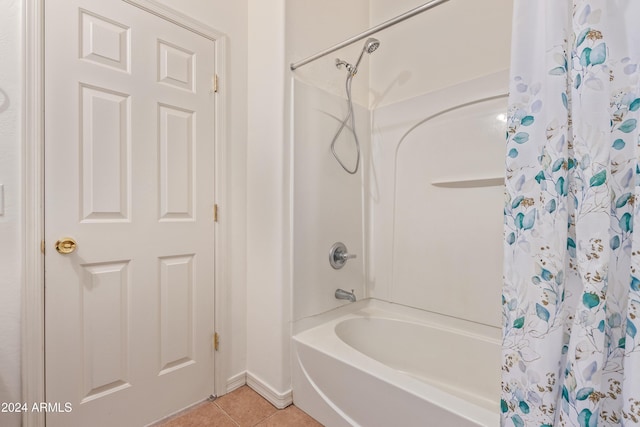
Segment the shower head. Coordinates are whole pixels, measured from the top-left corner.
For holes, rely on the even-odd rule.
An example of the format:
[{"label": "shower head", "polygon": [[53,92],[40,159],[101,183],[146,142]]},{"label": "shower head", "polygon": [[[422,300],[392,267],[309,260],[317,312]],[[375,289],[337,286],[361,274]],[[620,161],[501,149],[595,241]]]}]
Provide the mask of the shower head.
[{"label": "shower head", "polygon": [[380,45],[380,41],[374,38],[370,38],[365,42],[364,49],[366,52],[370,54],[376,50]]},{"label": "shower head", "polygon": [[358,59],[354,67],[353,68],[352,74],[355,75],[357,71],[359,65],[365,52],[369,53],[370,54],[376,50],[380,45],[380,41],[374,38],[368,38],[365,43]]},{"label": "shower head", "polygon": [[370,54],[376,50],[380,45],[380,41],[374,38],[370,38],[366,40],[364,45],[357,61],[355,65],[351,65],[345,61],[338,59],[336,59],[336,67],[339,68],[345,66],[350,75],[353,76],[357,73],[358,67],[360,63],[365,52]]}]

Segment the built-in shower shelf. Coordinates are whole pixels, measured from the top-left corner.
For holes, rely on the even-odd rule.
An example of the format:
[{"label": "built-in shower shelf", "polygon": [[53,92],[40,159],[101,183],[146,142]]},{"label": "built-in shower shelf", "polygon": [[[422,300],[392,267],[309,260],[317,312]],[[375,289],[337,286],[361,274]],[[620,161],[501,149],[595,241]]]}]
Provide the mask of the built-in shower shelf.
[{"label": "built-in shower shelf", "polygon": [[496,177],[494,178],[481,178],[475,179],[453,180],[447,180],[435,181],[430,184],[437,187],[452,188],[474,188],[483,187],[504,186],[504,177]]}]

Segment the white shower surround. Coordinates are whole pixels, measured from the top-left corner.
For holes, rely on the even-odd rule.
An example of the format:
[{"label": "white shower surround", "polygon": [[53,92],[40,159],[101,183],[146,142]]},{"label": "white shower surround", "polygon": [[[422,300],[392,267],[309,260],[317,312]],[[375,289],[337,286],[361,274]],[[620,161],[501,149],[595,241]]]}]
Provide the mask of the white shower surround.
[{"label": "white shower surround", "polygon": [[[398,407],[402,425],[422,425],[419,420],[432,420],[433,425],[497,426],[500,376],[499,357],[502,226],[504,123],[501,115],[506,113],[507,70],[374,110],[371,114],[371,139],[363,136],[364,178],[361,183],[351,181],[330,156],[327,142],[332,137],[331,115],[339,117],[344,101],[311,85],[294,81],[294,210],[293,381],[294,403],[327,425],[392,425],[386,410],[377,411],[373,408]],[[355,244],[356,252],[365,256],[343,271],[332,271],[325,257],[324,241],[344,237]],[[352,305],[332,298],[336,287],[357,290],[357,297],[367,299]],[[382,350],[369,351],[384,334],[395,342]],[[446,220],[463,221],[470,211],[475,213],[465,226],[451,227]],[[394,322],[388,319],[412,319],[410,323]],[[362,122],[367,109],[357,109]],[[369,134],[364,122],[359,128],[364,135]],[[366,233],[360,248],[358,232]]]},{"label": "white shower surround", "polygon": [[[502,234],[504,123],[499,117],[505,114],[508,74],[506,70],[371,111],[355,104],[356,125],[362,147],[362,170],[355,175],[346,174],[331,155],[329,144],[347,107],[345,99],[298,79],[292,81],[293,102],[295,106],[293,122],[293,322],[333,309],[345,303],[332,297],[336,288],[354,289],[358,299],[372,297],[499,327],[501,278]],[[350,252],[359,255],[340,270],[333,270],[328,263],[328,250],[336,241],[344,241]],[[345,153],[350,162],[348,142]]]},{"label": "white shower surround", "polygon": [[504,164],[504,140],[508,74],[505,70],[374,110],[372,114],[372,141],[367,203],[368,245],[369,255],[367,292],[372,297],[500,328],[500,294],[502,282],[502,224]]},{"label": "white shower surround", "polygon": [[[345,302],[334,298],[336,287],[354,291],[358,299],[365,297],[364,264],[364,217],[363,190],[362,186],[370,136],[370,113],[366,108],[354,103],[354,113],[358,135],[362,146],[361,169],[354,175],[349,175],[340,166],[331,154],[330,145],[342,119],[347,115],[347,100],[298,79],[293,79],[294,113],[293,174],[293,320],[295,321],[342,306]],[[349,260],[341,270],[335,270],[329,264],[329,250],[335,242],[343,242],[350,253],[356,254],[357,258]],[[355,151],[349,130],[345,128],[336,142],[336,151],[350,168],[355,164]],[[346,77],[346,71],[334,69],[335,77],[343,81]]]}]

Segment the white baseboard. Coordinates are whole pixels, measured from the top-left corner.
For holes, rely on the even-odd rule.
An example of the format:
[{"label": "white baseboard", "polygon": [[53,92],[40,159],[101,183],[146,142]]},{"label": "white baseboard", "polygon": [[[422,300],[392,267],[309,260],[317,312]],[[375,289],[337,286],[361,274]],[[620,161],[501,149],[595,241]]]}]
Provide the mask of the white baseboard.
[{"label": "white baseboard", "polygon": [[227,380],[226,387],[226,393],[229,393],[247,384],[247,377],[246,370],[240,373],[231,377]]},{"label": "white baseboard", "polygon": [[277,408],[282,409],[292,404],[293,402],[291,389],[284,393],[279,393],[274,390],[268,385],[266,383],[249,372],[246,372],[246,381],[247,385],[259,394]]}]

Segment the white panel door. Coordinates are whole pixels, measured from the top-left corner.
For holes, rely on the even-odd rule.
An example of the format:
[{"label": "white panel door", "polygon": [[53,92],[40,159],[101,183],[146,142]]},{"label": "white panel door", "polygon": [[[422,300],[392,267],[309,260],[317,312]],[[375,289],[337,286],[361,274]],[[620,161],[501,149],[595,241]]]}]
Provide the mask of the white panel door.
[{"label": "white panel door", "polygon": [[[45,223],[46,246],[45,305],[46,339],[46,398],[49,403],[60,403],[62,410],[47,413],[47,427],[143,426],[213,395],[214,243],[214,95],[210,87],[215,68],[215,42],[119,0],[46,0],[45,5]],[[69,236],[78,243],[74,252],[60,255],[54,247],[55,241]]]}]

